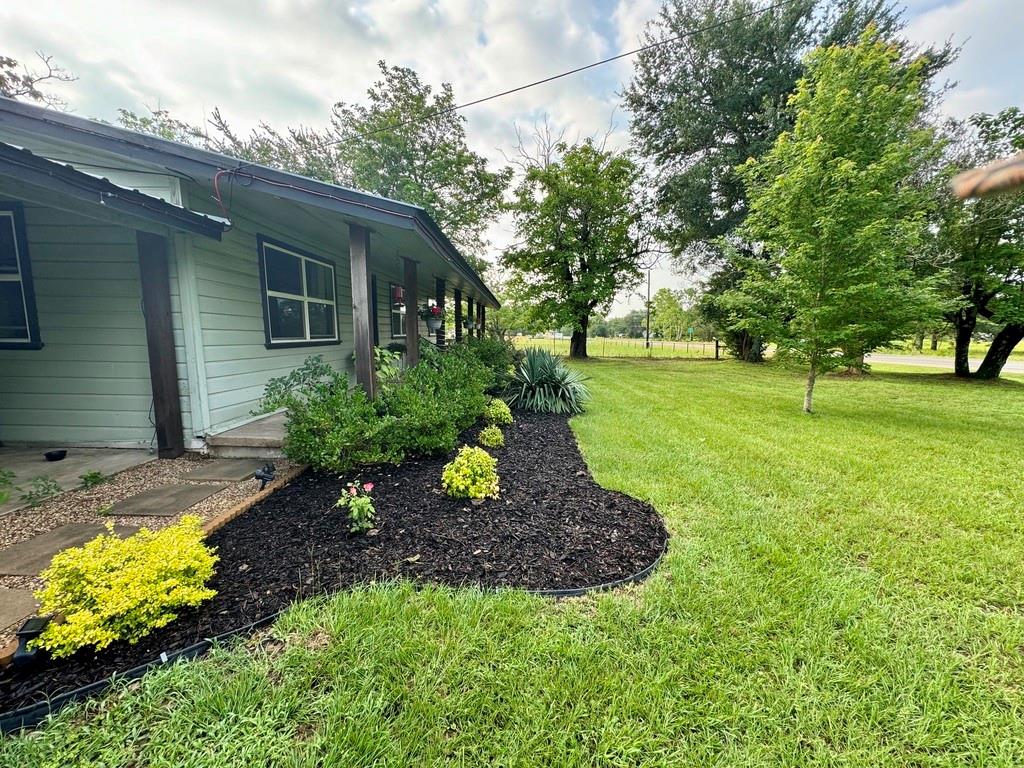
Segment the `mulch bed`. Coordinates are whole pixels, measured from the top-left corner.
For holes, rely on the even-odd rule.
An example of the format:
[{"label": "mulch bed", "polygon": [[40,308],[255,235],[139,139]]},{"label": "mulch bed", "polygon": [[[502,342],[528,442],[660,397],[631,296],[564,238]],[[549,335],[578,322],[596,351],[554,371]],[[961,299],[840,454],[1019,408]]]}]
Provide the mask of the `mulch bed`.
[{"label": "mulch bed", "polygon": [[[342,589],[358,582],[398,578],[451,585],[560,589],[594,586],[626,578],[651,565],[663,551],[668,535],[661,518],[651,506],[622,494],[602,489],[592,480],[564,417],[521,413],[506,431],[506,447],[488,450],[499,459],[501,498],[478,505],[448,498],[440,490],[440,471],[451,456],[408,461],[400,465],[366,468],[356,479],[373,483],[378,529],[365,536],[350,534],[345,514],[333,505],[350,479],[308,472],[209,536],[220,558],[212,585],[217,597],[133,645],[118,643],[98,653],[83,651],[62,661],[46,660],[28,670],[0,670],[0,712],[9,711],[63,693],[155,659],[160,655],[247,624],[284,608],[300,597]],[[475,444],[476,427],[463,436],[464,442]]]}]

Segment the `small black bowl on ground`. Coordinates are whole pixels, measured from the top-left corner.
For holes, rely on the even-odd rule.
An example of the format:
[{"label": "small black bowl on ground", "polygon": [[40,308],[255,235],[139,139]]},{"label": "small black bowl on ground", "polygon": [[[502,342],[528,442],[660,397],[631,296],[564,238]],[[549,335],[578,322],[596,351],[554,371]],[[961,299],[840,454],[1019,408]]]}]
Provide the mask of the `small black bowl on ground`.
[{"label": "small black bowl on ground", "polygon": [[55,450],[50,450],[44,453],[44,457],[47,461],[54,462],[63,460],[67,454],[67,449],[53,449]]}]

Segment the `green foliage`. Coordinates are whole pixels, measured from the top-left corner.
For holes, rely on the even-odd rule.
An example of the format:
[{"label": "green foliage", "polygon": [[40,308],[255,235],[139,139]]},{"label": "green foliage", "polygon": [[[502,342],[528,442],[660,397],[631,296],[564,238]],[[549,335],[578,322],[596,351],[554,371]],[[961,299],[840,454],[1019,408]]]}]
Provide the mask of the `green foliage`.
[{"label": "green foliage", "polygon": [[503,447],[505,443],[504,435],[499,426],[492,424],[483,428],[478,435],[478,442],[485,447],[492,448]]},{"label": "green foliage", "polygon": [[90,470],[79,476],[83,488],[91,488],[105,483],[108,479],[102,472],[95,470]]},{"label": "green foliage", "polygon": [[481,499],[488,498],[498,498],[499,490],[499,478],[496,471],[497,460],[480,447],[463,446],[454,459],[443,467],[442,478],[442,485],[447,495],[457,498]]},{"label": "green foliage", "polygon": [[55,555],[50,565],[41,575],[46,585],[36,594],[43,614],[56,613],[65,617],[62,623],[50,622],[34,644],[49,651],[55,657],[67,656],[84,647],[102,649],[119,639],[134,643],[154,629],[164,626],[177,618],[178,609],[195,606],[214,596],[215,591],[204,586],[213,574],[217,557],[205,543],[199,516],[185,516],[177,523],[156,532],[143,529],[125,540],[111,533],[103,534],[80,547],[73,547]]},{"label": "green foliage", "polygon": [[302,398],[292,398],[288,411],[284,444],[285,454],[292,460],[323,470],[339,473],[347,471],[357,464],[368,464],[401,460],[402,454],[398,447],[390,445],[385,438],[393,420],[380,414],[361,389],[351,388],[346,381],[318,385]]},{"label": "green foliage", "polygon": [[0,469],[0,504],[4,504],[9,500],[13,487],[13,483],[15,476],[14,472],[6,469]]},{"label": "green foliage", "polygon": [[560,157],[529,166],[510,206],[519,244],[503,253],[502,264],[513,272],[509,288],[516,300],[529,307],[532,319],[547,327],[569,326],[582,335],[584,346],[589,319],[595,311],[606,311],[617,294],[639,281],[641,273],[639,263],[646,249],[639,231],[642,223],[639,206],[634,203],[634,187],[639,177],[639,169],[626,155],[603,150],[589,140],[571,147],[561,142],[553,148]]},{"label": "green foliage", "polygon": [[336,507],[346,509],[350,524],[350,533],[364,533],[372,529],[375,521],[376,511],[370,494],[374,487],[372,483],[355,484],[350,482],[346,485],[346,489],[337,501]]},{"label": "green foliage", "polygon": [[568,414],[582,413],[590,393],[585,384],[585,377],[577,371],[566,366],[564,362],[542,349],[531,348],[526,350],[525,358],[518,366],[505,398],[511,406],[529,411]]},{"label": "green foliage", "polygon": [[515,347],[511,340],[497,336],[486,336],[482,338],[469,338],[465,343],[476,358],[486,366],[491,371],[493,380],[489,390],[494,393],[498,393],[504,390],[511,377],[514,366],[522,356],[520,351]]},{"label": "green foliage", "polygon": [[41,88],[41,84],[47,86],[57,83],[74,81],[76,78],[61,67],[55,64],[52,56],[37,51],[37,55],[44,69],[35,69],[20,65],[16,59],[0,54],[0,96],[15,99],[24,99],[38,102],[53,108],[61,109],[66,107],[65,102],[59,97]]},{"label": "green foliage", "polygon": [[486,405],[483,416],[485,421],[489,424],[494,425],[506,426],[513,424],[513,419],[511,411],[507,403],[500,399],[496,398],[492,398]]},{"label": "green foliage", "polygon": [[34,507],[55,496],[62,492],[58,483],[53,478],[46,476],[37,476],[30,481],[27,489],[20,488],[20,500]]},{"label": "green foliage", "polygon": [[799,359],[810,367],[804,410],[810,412],[815,373],[846,365],[859,365],[864,353],[911,332],[913,325],[941,313],[932,284],[914,275],[907,258],[920,247],[925,226],[923,194],[908,181],[929,163],[935,148],[932,132],[920,126],[925,97],[922,61],[903,66],[899,48],[883,41],[870,29],[855,46],[818,49],[807,58],[807,71],[790,103],[797,116],[793,131],[784,133],[761,160],[749,160],[742,172],[750,189],[751,211],[742,234],[765,245],[767,259],[749,260],[746,276],[733,300],[741,310],[741,327],[774,340],[780,353]]},{"label": "green foliage", "polygon": [[347,385],[347,377],[324,360],[321,355],[307,357],[302,365],[284,376],[271,378],[265,386],[264,393],[257,410],[252,411],[253,415],[272,412],[290,406],[295,400],[305,400],[326,388],[331,389]]}]

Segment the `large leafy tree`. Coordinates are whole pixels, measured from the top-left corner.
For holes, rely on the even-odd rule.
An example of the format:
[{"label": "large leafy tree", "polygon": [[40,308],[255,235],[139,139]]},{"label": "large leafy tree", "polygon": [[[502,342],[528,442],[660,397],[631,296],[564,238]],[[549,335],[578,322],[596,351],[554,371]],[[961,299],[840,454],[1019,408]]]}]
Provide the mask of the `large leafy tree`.
[{"label": "large leafy tree", "polygon": [[381,79],[368,89],[365,103],[335,103],[328,128],[320,131],[302,126],[279,130],[263,122],[246,137],[235,132],[218,109],[213,112],[208,126],[199,127],[177,120],[164,110],[141,116],[122,110],[120,121],[126,127],[204,147],[248,161],[270,165],[307,176],[419,205],[428,211],[451,240],[480,270],[487,266],[481,255],[487,246],[485,231],[499,214],[512,173],[508,168],[491,170],[486,159],[469,148],[465,130],[465,118],[456,111],[452,86],[444,82],[436,92],[410,68],[388,66],[380,61]]},{"label": "large leafy tree", "polygon": [[[753,255],[750,247],[735,235],[748,213],[748,192],[735,168],[767,151],[780,133],[791,127],[793,115],[784,105],[804,72],[803,54],[820,45],[852,43],[870,23],[886,38],[896,38],[904,22],[890,0],[788,0],[766,11],[758,0],[669,0],[645,32],[644,43],[668,42],[648,48],[637,57],[634,78],[625,91],[625,101],[632,114],[631,129],[636,149],[654,170],[661,239],[684,265],[700,271],[707,280],[701,315],[709,322],[719,322],[730,311],[717,300],[744,276],[742,264]],[[720,324],[730,349],[743,360],[760,361],[764,342],[728,323]],[[928,74],[946,63],[951,52],[946,48],[930,57]],[[720,238],[730,236],[729,248],[722,248]],[[904,58],[910,57],[910,45],[902,44]]]},{"label": "large leafy tree", "polygon": [[947,316],[955,331],[955,371],[957,376],[970,377],[969,347],[980,320],[995,324],[996,332],[985,358],[974,375],[979,378],[997,378],[1014,347],[1024,339],[1024,194],[1007,194],[962,202],[953,198],[946,182],[956,172],[995,160],[1024,149],[1024,113],[1014,106],[995,114],[975,114],[966,125],[957,123],[949,127],[950,150],[936,186],[939,197],[937,223],[934,234],[939,266],[945,270],[945,285],[954,304]]},{"label": "large leafy tree", "polygon": [[856,45],[820,48],[806,58],[807,71],[790,102],[796,116],[793,130],[782,134],[761,160],[748,160],[741,172],[750,194],[750,212],[741,234],[763,245],[766,258],[742,282],[737,297],[772,309],[750,322],[776,341],[780,351],[804,362],[809,367],[803,410],[811,413],[817,374],[844,365],[857,365],[865,352],[910,332],[914,324],[940,312],[940,304],[930,283],[916,277],[907,257],[920,250],[925,227],[926,194],[908,181],[931,163],[935,145],[933,131],[922,126],[921,115],[926,101],[924,59],[905,66],[898,47],[881,39],[876,31],[869,29]]},{"label": "large leafy tree", "polygon": [[530,306],[531,316],[548,328],[571,327],[570,357],[586,358],[588,329],[592,315],[607,310],[618,291],[634,286],[641,276],[640,262],[650,249],[642,231],[642,212],[635,203],[635,186],[639,179],[639,169],[627,155],[604,150],[589,139],[572,146],[559,142],[543,159],[527,167],[509,208],[513,214],[518,243],[504,252],[501,263],[512,271],[511,288],[519,300]]}]

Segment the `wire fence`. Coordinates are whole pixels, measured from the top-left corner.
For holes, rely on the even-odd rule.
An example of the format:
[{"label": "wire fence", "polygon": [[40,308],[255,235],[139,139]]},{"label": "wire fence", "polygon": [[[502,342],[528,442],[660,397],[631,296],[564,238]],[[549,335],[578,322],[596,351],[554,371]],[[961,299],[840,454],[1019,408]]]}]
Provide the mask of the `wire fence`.
[{"label": "wire fence", "polygon": [[[644,338],[622,338],[590,337],[587,344],[588,355],[592,357],[625,358],[642,358],[717,359],[725,357],[725,347],[716,347],[716,341],[672,341],[652,338],[648,347]],[[558,355],[569,355],[569,338],[548,335],[531,337],[520,336],[515,339],[516,345],[522,348],[542,348]]]}]

